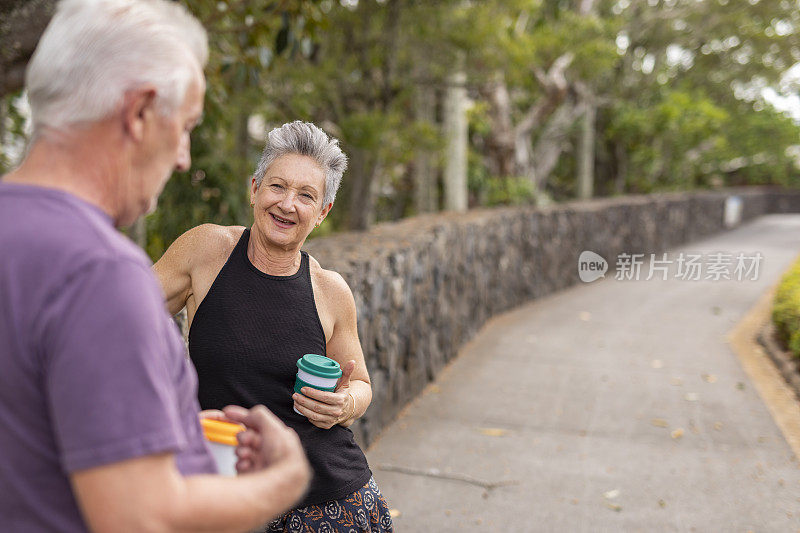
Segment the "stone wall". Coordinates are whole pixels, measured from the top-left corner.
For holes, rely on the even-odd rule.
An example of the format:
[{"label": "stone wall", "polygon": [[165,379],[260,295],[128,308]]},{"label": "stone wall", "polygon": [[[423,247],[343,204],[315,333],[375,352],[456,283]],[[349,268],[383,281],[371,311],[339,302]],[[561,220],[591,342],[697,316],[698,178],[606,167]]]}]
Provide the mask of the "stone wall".
[{"label": "stone wall", "polygon": [[305,247],[324,267],[341,273],[353,291],[358,311],[358,330],[373,385],[373,401],[365,416],[351,427],[362,445],[368,445],[403,406],[412,400],[491,316],[580,282],[577,273],[577,259],[582,250],[592,250],[612,263],[619,253],[656,253],[724,230],[723,215],[726,198],[736,195],[743,199],[742,221],[767,213],[800,212],[800,192],[766,188],[624,197],[563,204],[547,208],[520,207],[476,210],[461,214],[447,213],[416,217],[389,224],[381,224],[367,232],[341,234],[309,241]]}]

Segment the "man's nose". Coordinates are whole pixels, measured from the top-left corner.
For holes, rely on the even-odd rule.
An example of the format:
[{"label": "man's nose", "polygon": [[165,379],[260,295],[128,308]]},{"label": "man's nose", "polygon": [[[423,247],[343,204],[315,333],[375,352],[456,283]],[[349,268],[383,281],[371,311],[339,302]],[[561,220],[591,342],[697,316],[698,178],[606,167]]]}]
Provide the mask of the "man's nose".
[{"label": "man's nose", "polygon": [[176,162],[176,169],[180,171],[188,171],[191,165],[190,144],[188,132],[184,134],[179,146]]}]

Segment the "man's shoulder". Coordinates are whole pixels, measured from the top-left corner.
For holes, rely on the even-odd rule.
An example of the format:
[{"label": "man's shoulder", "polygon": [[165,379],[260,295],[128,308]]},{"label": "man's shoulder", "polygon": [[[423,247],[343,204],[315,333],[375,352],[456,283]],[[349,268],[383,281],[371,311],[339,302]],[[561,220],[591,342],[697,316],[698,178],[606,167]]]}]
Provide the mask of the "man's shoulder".
[{"label": "man's shoulder", "polygon": [[15,196],[13,205],[5,215],[14,219],[13,223],[0,222],[0,244],[7,250],[13,250],[15,255],[6,259],[20,268],[38,269],[39,273],[60,271],[65,274],[94,262],[132,261],[146,267],[149,262],[143,251],[116,230],[108,217],[98,209],[65,193],[43,189],[32,188],[15,190],[9,187],[5,192],[5,201]]}]

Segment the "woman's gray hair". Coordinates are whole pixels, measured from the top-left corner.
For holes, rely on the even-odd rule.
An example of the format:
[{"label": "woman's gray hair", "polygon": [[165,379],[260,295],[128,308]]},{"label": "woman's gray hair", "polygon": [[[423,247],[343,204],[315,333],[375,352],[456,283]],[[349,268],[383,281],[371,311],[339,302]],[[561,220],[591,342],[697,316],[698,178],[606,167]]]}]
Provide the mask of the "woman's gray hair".
[{"label": "woman's gray hair", "polygon": [[73,124],[96,121],[105,118],[115,110],[128,90],[147,84],[155,85],[158,110],[165,115],[171,114],[182,104],[190,84],[194,79],[202,79],[202,70],[208,58],[207,34],[198,21],[177,3],[167,0],[61,0],[28,65],[26,76],[26,88],[31,107],[34,136],[43,128],[61,129]]},{"label": "woman's gray hair", "polygon": [[284,155],[291,154],[297,154],[311,157],[323,169],[325,176],[325,189],[323,199],[323,207],[333,203],[343,175],[347,167],[347,157],[340,148],[338,140],[329,136],[320,128],[309,122],[294,121],[269,131],[267,142],[254,174],[256,185],[260,186],[268,168],[275,160]]}]

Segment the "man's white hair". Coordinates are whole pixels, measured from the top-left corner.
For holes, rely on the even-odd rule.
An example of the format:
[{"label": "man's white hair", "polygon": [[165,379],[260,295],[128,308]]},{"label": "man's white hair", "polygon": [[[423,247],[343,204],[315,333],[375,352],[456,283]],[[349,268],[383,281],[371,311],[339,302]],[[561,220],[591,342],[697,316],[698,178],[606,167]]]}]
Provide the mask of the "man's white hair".
[{"label": "man's white hair", "polygon": [[127,91],[146,84],[154,84],[159,112],[167,115],[175,111],[182,103],[190,83],[201,76],[208,57],[208,47],[206,34],[200,23],[179,4],[165,0],[61,0],[28,65],[26,76],[26,88],[31,108],[34,136],[46,128],[64,129],[72,124],[102,120],[116,109]]}]

